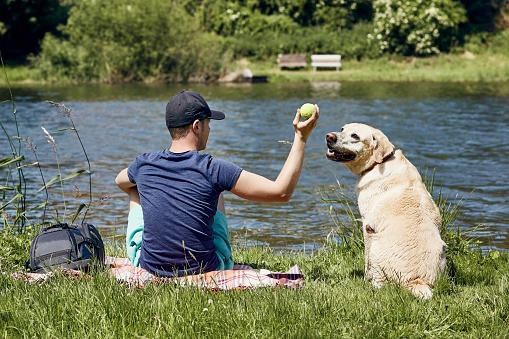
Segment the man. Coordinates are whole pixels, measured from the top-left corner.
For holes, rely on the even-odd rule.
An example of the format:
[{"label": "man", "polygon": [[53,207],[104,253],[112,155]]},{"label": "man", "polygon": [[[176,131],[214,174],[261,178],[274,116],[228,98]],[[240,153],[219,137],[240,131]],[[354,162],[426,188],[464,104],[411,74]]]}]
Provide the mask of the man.
[{"label": "man", "polygon": [[138,193],[143,215],[137,218],[143,229],[143,242],[139,259],[140,266],[154,274],[162,276],[181,276],[187,274],[201,273],[224,268],[224,261],[228,255],[217,249],[214,240],[218,243],[218,232],[227,238],[221,240],[229,247],[226,220],[218,208],[222,209],[222,192],[226,190],[238,196],[252,201],[265,202],[287,202],[291,198],[301,173],[307,139],[316,125],[319,117],[319,110],[316,104],[314,114],[307,121],[300,121],[300,114],[297,110],[293,123],[295,133],[293,144],[287,159],[278,177],[274,181],[247,171],[228,161],[217,159],[207,154],[198,153],[206,148],[210,130],[210,119],[221,120],[226,117],[222,112],[211,110],[203,97],[198,93],[190,91],[182,91],[171,98],[166,107],[166,125],[173,140],[170,149],[154,153],[146,153],[137,157],[134,162],[118,174],[116,181],[117,186],[131,196],[130,217],[137,205]]}]

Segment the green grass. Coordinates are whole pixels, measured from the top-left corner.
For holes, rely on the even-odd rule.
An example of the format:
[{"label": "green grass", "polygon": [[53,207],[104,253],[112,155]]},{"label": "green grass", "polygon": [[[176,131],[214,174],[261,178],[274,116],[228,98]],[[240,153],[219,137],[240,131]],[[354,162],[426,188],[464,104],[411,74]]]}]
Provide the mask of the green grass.
[{"label": "green grass", "polygon": [[498,253],[485,256],[476,251],[450,256],[456,267],[454,277],[442,277],[435,290],[435,297],[424,302],[397,286],[387,286],[381,289],[374,288],[362,278],[363,260],[362,251],[332,244],[329,248],[311,253],[280,253],[264,248],[237,248],[234,254],[238,261],[273,270],[284,270],[297,263],[303,270],[306,283],[301,289],[271,288],[213,293],[194,288],[183,288],[170,285],[148,286],[143,289],[132,289],[120,284],[103,273],[97,273],[90,279],[70,279],[62,276],[51,279],[44,283],[32,284],[14,280],[5,274],[0,276],[0,332],[4,338],[276,338],[504,338],[509,335],[509,256]]},{"label": "green grass", "polygon": [[362,82],[390,81],[399,82],[417,82],[421,81],[438,82],[498,82],[509,81],[509,59],[506,55],[487,54],[474,56],[473,59],[464,56],[452,54],[426,58],[411,58],[367,60],[360,62],[343,59],[340,71],[333,69],[319,69],[314,72],[309,62],[307,69],[287,70],[280,70],[275,61],[260,63],[253,63],[247,65],[255,75],[268,75],[273,82],[329,81]]},{"label": "green grass", "polygon": [[[284,271],[296,264],[302,268],[305,284],[301,289],[290,289],[283,287],[239,291],[213,292],[191,287],[179,287],[172,284],[160,285],[148,285],[144,288],[132,288],[118,282],[103,271],[81,279],[57,276],[40,283],[29,283],[13,279],[10,273],[20,270],[24,260],[28,259],[28,246],[36,230],[30,226],[21,233],[7,228],[0,233],[0,335],[5,338],[282,338],[507,338],[509,334],[509,253],[495,251],[484,253],[477,247],[477,240],[455,226],[461,202],[449,202],[440,190],[434,190],[433,173],[426,173],[424,179],[430,192],[434,194],[444,220],[442,235],[447,244],[447,270],[436,282],[433,299],[420,300],[406,290],[391,283],[378,290],[363,279],[364,257],[357,215],[339,187],[335,192],[322,193],[324,198],[331,206],[331,217],[336,229],[324,240],[323,248],[312,251],[278,251],[264,247],[249,247],[238,242],[234,247],[235,262],[276,271]],[[113,256],[127,256],[122,241],[107,239],[107,254]],[[347,212],[351,225],[344,225],[335,216],[335,204],[340,204]]]},{"label": "green grass", "polygon": [[[14,66],[5,66],[3,71],[7,72],[8,78],[10,83],[26,84],[37,83],[42,83],[44,82],[38,70],[27,66],[19,65]],[[2,73],[2,75],[0,78],[0,85],[6,85],[6,80]]]}]

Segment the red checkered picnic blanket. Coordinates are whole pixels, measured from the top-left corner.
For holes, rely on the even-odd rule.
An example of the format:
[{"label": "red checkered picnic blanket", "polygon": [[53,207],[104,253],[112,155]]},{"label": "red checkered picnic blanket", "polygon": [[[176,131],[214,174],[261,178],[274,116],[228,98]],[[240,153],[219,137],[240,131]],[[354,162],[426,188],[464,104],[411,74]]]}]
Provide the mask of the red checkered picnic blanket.
[{"label": "red checkered picnic blanket", "polygon": [[[263,269],[254,269],[245,265],[235,265],[233,270],[214,271],[205,273],[175,278],[158,277],[152,274],[143,268],[131,266],[129,260],[125,258],[106,257],[106,262],[109,267],[108,273],[119,281],[133,287],[143,287],[148,283],[173,283],[180,286],[192,286],[212,290],[222,290],[255,289],[261,287],[268,287],[283,286],[291,288],[297,288],[302,286],[303,282],[303,275],[298,265],[294,266],[285,272],[274,272]],[[31,273],[17,272],[13,274],[14,278],[31,282],[44,281],[50,277],[55,273]],[[85,275],[82,271],[64,270],[63,273],[72,276],[81,277]]]}]

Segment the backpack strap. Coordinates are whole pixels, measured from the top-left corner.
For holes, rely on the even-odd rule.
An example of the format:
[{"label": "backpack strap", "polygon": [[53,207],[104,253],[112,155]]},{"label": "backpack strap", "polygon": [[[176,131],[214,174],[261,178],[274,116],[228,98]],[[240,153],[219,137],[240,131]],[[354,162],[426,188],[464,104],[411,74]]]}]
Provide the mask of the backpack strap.
[{"label": "backpack strap", "polygon": [[88,223],[82,223],[80,230],[81,230],[83,235],[86,239],[90,241],[93,240],[90,232],[90,228]]},{"label": "backpack strap", "polygon": [[91,224],[86,223],[82,223],[80,227],[81,232],[86,241],[94,246],[95,255],[101,265],[104,265],[105,259],[105,250],[103,241],[101,236],[97,228]]},{"label": "backpack strap", "polygon": [[48,232],[49,231],[53,231],[61,229],[69,228],[69,225],[66,223],[60,223],[51,226],[45,227],[42,229],[42,233]]}]

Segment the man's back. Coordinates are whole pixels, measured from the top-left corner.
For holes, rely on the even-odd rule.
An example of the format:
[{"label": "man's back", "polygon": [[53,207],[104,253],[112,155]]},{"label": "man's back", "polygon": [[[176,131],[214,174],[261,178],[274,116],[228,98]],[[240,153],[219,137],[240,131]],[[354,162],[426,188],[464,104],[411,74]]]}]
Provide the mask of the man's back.
[{"label": "man's back", "polygon": [[168,150],[155,153],[146,153],[138,156],[128,169],[129,180],[137,185],[141,200],[145,225],[143,233],[143,244],[140,261],[140,266],[162,276],[172,276],[175,272],[179,275],[215,270],[219,263],[215,253],[211,227],[216,210],[219,196],[222,191],[231,189],[237,180],[242,169],[232,163],[216,159],[206,154],[199,154],[196,150],[182,153],[173,153]]}]

